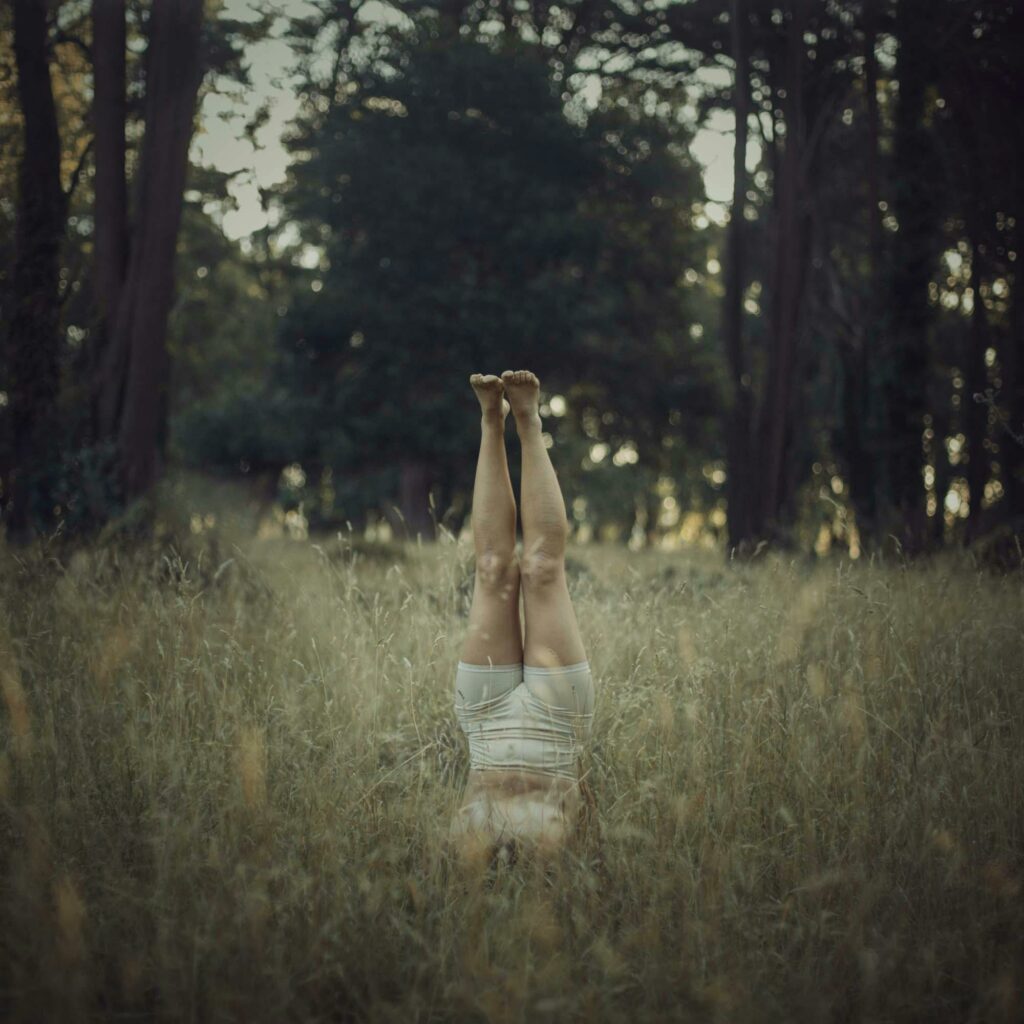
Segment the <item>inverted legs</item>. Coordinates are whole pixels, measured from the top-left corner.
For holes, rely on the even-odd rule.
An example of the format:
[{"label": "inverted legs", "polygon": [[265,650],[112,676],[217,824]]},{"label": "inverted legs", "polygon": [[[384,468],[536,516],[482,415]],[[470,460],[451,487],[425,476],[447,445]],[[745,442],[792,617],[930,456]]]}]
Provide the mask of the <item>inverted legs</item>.
[{"label": "inverted legs", "polygon": [[[472,523],[476,564],[476,576],[468,630],[460,660],[471,665],[509,665],[524,662],[530,666],[546,668],[577,664],[587,660],[566,581],[564,562],[568,530],[564,499],[544,442],[538,408],[539,380],[529,371],[506,371],[500,378],[475,374],[470,379],[482,406],[481,439],[473,496]],[[504,441],[504,421],[509,405],[513,411],[522,451],[521,498],[523,549],[521,564],[515,558],[516,510]],[[520,576],[525,610],[525,639],[519,613]]]}]

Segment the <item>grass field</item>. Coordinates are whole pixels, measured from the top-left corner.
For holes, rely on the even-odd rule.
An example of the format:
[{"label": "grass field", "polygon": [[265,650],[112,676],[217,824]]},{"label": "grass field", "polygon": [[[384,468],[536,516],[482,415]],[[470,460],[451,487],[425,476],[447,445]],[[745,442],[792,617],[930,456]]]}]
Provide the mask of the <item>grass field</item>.
[{"label": "grass field", "polygon": [[445,857],[444,835],[468,762],[451,710],[453,677],[472,582],[469,548],[451,541],[404,550],[270,540],[173,555],[97,548],[63,561],[43,552],[0,552],[0,1017],[6,1020],[377,1020],[1012,1021],[1024,1016],[1024,580],[949,562],[911,568],[769,560],[731,568],[717,555],[661,555],[591,547],[572,551],[570,580],[599,693],[589,774],[599,805],[600,835],[547,871],[521,864],[481,878],[460,876]]}]

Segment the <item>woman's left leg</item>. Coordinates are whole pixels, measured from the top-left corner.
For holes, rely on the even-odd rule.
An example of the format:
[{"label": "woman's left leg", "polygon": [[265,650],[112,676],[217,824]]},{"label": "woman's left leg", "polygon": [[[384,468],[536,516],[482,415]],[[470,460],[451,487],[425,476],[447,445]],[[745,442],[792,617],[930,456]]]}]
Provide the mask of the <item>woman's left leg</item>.
[{"label": "woman's left leg", "polygon": [[471,517],[476,559],[476,572],[468,632],[462,649],[461,660],[468,665],[514,665],[523,662],[522,635],[519,610],[519,569],[515,554],[516,526],[516,505],[508,468],[503,427],[508,409],[501,380],[497,376],[474,374],[469,380],[482,406],[481,440],[474,487]]}]

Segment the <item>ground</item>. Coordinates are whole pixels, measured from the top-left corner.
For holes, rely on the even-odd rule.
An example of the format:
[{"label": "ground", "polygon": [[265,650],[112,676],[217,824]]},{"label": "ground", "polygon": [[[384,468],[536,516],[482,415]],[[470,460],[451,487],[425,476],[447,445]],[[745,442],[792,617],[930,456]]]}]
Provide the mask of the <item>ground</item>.
[{"label": "ground", "polygon": [[588,770],[600,826],[573,852],[545,870],[526,863],[467,878],[452,868],[443,838],[466,768],[466,750],[452,713],[452,682],[470,593],[471,553],[467,542],[380,548],[349,540],[225,542],[210,531],[180,546],[179,554],[104,544],[70,556],[62,550],[0,551],[0,1009],[5,1019],[464,1020],[1020,1020],[1024,971],[1021,828],[1024,821],[1024,590],[1021,575],[995,576],[958,559],[917,566],[817,563],[771,555],[753,566],[729,565],[722,555],[574,548],[569,581],[599,693]]}]

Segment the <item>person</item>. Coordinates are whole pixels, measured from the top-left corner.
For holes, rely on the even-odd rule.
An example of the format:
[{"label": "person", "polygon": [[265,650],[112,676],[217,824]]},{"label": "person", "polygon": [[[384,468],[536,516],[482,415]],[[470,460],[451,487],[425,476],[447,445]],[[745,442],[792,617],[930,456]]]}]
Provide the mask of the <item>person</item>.
[{"label": "person", "polygon": [[[449,832],[463,858],[490,863],[497,857],[514,859],[524,848],[548,854],[565,846],[593,804],[580,775],[580,755],[590,733],[594,704],[594,685],[567,584],[564,556],[569,529],[563,496],[545,445],[539,408],[539,379],[531,371],[521,370],[495,375],[473,374],[469,379],[481,406],[481,439],[473,493],[472,520],[476,573],[468,627],[455,678],[455,712],[469,743],[470,771],[464,795]],[[512,411],[522,450],[521,495],[522,557],[516,557],[516,506],[505,450],[505,419]],[[520,589],[524,600],[521,626]]]}]

